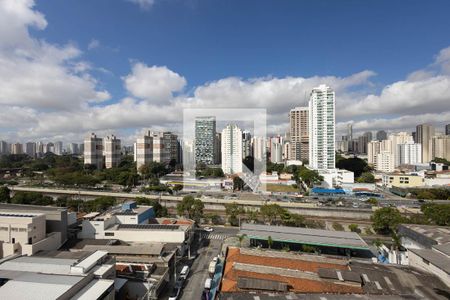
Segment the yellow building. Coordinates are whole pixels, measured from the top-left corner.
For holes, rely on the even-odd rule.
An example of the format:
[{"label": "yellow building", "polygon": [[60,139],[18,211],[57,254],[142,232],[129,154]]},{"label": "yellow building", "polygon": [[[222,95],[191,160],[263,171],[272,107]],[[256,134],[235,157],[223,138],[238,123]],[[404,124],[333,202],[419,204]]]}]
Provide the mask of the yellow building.
[{"label": "yellow building", "polygon": [[388,187],[394,187],[392,186],[403,188],[409,188],[420,187],[424,185],[424,179],[421,177],[417,175],[409,174],[384,174],[382,180],[383,178],[383,185],[387,186]]}]

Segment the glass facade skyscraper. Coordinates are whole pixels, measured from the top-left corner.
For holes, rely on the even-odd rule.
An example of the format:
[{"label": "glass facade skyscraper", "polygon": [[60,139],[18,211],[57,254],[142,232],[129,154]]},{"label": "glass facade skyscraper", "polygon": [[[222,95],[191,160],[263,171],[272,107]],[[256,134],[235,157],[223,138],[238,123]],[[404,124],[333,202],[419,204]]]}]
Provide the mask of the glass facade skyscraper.
[{"label": "glass facade skyscraper", "polygon": [[213,165],[215,162],[215,150],[216,122],[216,118],[212,116],[207,116],[205,117],[197,117],[195,120],[195,158],[196,164],[203,163],[207,165]]}]

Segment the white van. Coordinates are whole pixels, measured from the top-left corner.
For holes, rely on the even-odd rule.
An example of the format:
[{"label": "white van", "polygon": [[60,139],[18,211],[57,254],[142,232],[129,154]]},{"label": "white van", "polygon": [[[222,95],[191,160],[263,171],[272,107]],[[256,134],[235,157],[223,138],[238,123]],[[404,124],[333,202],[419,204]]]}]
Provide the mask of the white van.
[{"label": "white van", "polygon": [[205,282],[204,288],[207,290],[210,290],[211,288],[212,280],[211,278],[207,278]]},{"label": "white van", "polygon": [[188,275],[190,270],[189,267],[190,266],[185,265],[182,269],[180,273],[180,278],[186,279]]}]

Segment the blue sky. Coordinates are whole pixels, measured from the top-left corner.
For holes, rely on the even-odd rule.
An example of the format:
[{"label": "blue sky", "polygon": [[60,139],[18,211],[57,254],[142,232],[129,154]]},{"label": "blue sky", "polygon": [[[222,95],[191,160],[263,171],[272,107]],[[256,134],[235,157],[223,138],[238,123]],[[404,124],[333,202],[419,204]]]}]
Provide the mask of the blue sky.
[{"label": "blue sky", "polygon": [[[13,68],[31,75],[29,82],[36,82],[29,86],[7,82],[0,87],[9,90],[8,94],[0,95],[0,104],[11,120],[14,113],[27,124],[0,123],[5,138],[21,140],[34,139],[78,139],[88,131],[117,132],[131,136],[148,127],[178,129],[177,120],[181,118],[180,107],[215,107],[226,102],[233,106],[268,108],[270,127],[268,132],[285,134],[288,109],[305,104],[305,96],[314,84],[326,83],[336,89],[338,130],[353,122],[356,131],[386,129],[391,131],[412,130],[415,123],[434,121],[438,127],[450,122],[449,94],[450,28],[450,1],[359,1],[355,0],[303,1],[133,0],[4,0],[17,5],[11,9],[6,4],[0,12],[17,21],[17,25],[0,32],[0,42],[11,47],[0,47],[0,54],[17,64],[0,65],[0,78],[20,78],[20,74],[11,74]],[[20,49],[36,53],[28,64],[12,49]],[[56,71],[51,76],[36,79],[36,69],[47,71],[45,62]],[[68,77],[61,79],[59,91],[53,91],[51,78],[61,78],[62,73]],[[49,53],[47,44],[59,53],[54,60],[43,60]],[[16,30],[21,41],[10,38]],[[135,110],[136,116],[119,113]],[[151,90],[146,90],[145,86],[156,86]],[[41,119],[53,119],[50,124]],[[432,94],[437,85],[439,93]],[[28,92],[13,93],[15,89]],[[115,117],[116,123],[106,120]],[[163,112],[171,115],[162,117]]]},{"label": "blue sky", "polygon": [[[432,56],[450,44],[450,20],[448,16],[450,1],[438,1],[407,1],[342,1],[225,1],[211,0],[205,1],[157,0],[149,10],[143,10],[129,2],[121,0],[69,1],[48,0],[37,2],[36,8],[44,13],[50,25],[45,31],[37,31],[39,37],[62,44],[72,40],[81,48],[86,48],[92,39],[98,40],[103,47],[86,53],[86,57],[97,65],[112,71],[116,78],[129,73],[129,60],[134,59],[152,65],[164,65],[186,77],[191,87],[229,76],[248,78],[272,75],[277,77],[327,75],[346,76],[366,69],[373,70],[378,74],[376,81],[383,84],[402,79],[407,74],[429,63]],[[111,80],[112,88],[121,83],[117,80]]]}]

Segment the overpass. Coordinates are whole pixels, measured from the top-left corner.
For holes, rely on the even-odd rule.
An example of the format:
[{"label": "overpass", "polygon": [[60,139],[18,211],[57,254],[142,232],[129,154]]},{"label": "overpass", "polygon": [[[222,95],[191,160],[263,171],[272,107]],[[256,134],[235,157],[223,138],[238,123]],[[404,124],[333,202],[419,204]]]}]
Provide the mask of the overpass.
[{"label": "overpass", "polygon": [[[371,209],[353,208],[329,207],[318,207],[313,203],[280,202],[261,200],[228,200],[217,198],[199,198],[205,204],[205,210],[214,211],[225,211],[224,205],[233,202],[246,207],[258,208],[267,203],[275,203],[291,212],[307,216],[326,217],[344,219],[359,219],[366,220],[370,219],[373,211]],[[28,192],[38,192],[56,199],[58,196],[70,196],[74,198],[79,198],[88,201],[98,197],[107,196],[115,197],[120,200],[129,200],[139,197],[156,200],[160,201],[161,204],[168,207],[175,207],[177,203],[182,202],[183,196],[152,195],[137,193],[127,193],[117,192],[63,189],[42,188],[19,186],[10,186],[12,194],[19,191]]]}]

